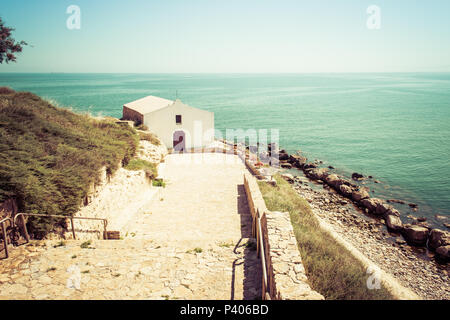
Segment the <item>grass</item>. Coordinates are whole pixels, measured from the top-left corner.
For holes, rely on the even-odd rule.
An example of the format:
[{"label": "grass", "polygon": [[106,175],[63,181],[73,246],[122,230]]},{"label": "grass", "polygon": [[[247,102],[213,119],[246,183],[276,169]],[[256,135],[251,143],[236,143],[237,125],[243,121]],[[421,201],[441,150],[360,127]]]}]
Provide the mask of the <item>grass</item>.
[{"label": "grass", "polygon": [[[16,198],[20,212],[60,215],[71,215],[78,211],[84,198],[88,193],[91,185],[99,181],[101,168],[106,167],[108,174],[113,174],[121,162],[126,166],[136,152],[139,137],[133,128],[116,124],[111,120],[97,120],[85,114],[78,114],[63,108],[59,108],[33,94],[25,92],[17,92],[0,88],[0,203],[10,198]],[[58,219],[30,217],[28,227],[34,238],[43,238],[56,224],[65,227],[65,221]]]},{"label": "grass", "polygon": [[139,132],[140,141],[141,140],[143,140],[148,141],[154,145],[158,146],[162,144],[161,143],[157,136],[152,133],[144,132]]},{"label": "grass", "polygon": [[93,243],[91,242],[93,241],[89,240],[84,242],[79,246],[83,249],[89,248],[89,246]]},{"label": "grass", "polygon": [[369,290],[366,285],[368,276],[364,267],[350,252],[337,242],[327,232],[320,228],[318,222],[307,201],[299,196],[286,181],[276,175],[277,186],[275,187],[263,182],[258,183],[269,211],[289,212],[292,224],[302,259],[309,281],[313,289],[322,294],[326,299],[335,300],[380,300],[393,299],[392,295],[383,286],[378,290]]},{"label": "grass", "polygon": [[161,179],[154,179],[152,185],[155,187],[160,187],[164,188],[166,187],[166,183]]},{"label": "grass", "polygon": [[186,251],[186,253],[202,253],[203,251],[203,249],[202,248],[198,248],[197,246],[197,248],[190,250]]},{"label": "grass", "polygon": [[217,245],[219,245],[219,247],[225,248],[229,248],[234,246],[234,243],[232,242],[221,242]]},{"label": "grass", "polygon": [[156,165],[152,163],[142,159],[131,159],[128,164],[124,167],[125,169],[133,171],[137,171],[144,170],[146,174],[147,177],[151,180],[152,180],[157,177],[158,174]]},{"label": "grass", "polygon": [[65,241],[61,241],[59,242],[52,247],[56,248],[61,247],[66,245]]}]

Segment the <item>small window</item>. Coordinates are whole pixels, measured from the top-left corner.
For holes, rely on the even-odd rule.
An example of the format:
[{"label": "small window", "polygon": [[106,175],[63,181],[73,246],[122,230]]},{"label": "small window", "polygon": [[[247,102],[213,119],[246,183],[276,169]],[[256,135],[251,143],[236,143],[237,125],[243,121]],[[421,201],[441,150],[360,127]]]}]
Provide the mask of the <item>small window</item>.
[{"label": "small window", "polygon": [[176,124],[182,124],[182,116],[180,115],[176,115]]}]

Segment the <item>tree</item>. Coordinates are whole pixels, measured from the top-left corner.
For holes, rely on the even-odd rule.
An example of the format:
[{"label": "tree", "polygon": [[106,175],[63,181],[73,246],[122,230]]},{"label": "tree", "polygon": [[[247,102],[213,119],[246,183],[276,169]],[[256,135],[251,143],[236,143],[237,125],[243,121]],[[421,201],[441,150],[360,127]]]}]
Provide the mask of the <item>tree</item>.
[{"label": "tree", "polygon": [[16,42],[16,40],[11,37],[12,31],[16,30],[5,26],[1,18],[0,19],[0,65],[4,62],[8,63],[12,61],[12,62],[16,62],[16,54],[22,52],[23,46],[28,45],[25,41]]}]

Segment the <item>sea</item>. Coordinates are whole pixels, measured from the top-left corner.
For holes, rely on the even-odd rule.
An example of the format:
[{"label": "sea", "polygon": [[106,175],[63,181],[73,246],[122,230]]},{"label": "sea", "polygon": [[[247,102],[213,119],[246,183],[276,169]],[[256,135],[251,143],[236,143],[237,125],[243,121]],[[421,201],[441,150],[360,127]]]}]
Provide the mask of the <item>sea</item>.
[{"label": "sea", "polygon": [[80,112],[88,112],[93,115],[122,117],[122,105],[151,94],[173,100],[177,98],[189,105],[214,112],[216,128],[222,131],[224,136],[227,129],[279,129],[279,145],[293,154],[299,150],[311,161],[320,160],[326,166],[334,166],[336,172],[349,177],[355,172],[373,176],[379,183],[367,182],[374,196],[384,199],[396,199],[419,205],[416,213],[407,205],[396,205],[405,216],[426,217],[431,225],[442,227],[446,217],[450,223],[450,73],[292,74],[74,74],[54,73],[48,74],[0,73],[0,86],[8,86],[18,91],[30,91],[59,105]]}]

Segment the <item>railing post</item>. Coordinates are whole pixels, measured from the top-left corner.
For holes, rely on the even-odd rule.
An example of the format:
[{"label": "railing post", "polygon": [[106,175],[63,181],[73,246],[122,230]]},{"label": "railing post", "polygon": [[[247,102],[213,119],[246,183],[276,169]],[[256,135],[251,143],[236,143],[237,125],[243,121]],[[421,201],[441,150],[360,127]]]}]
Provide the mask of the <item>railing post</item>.
[{"label": "railing post", "polygon": [[8,258],[9,257],[8,246],[7,234],[6,231],[5,222],[2,222],[1,224],[2,228],[4,244],[5,249],[5,253],[6,257],[4,258]]},{"label": "railing post", "polygon": [[27,242],[28,244],[30,240],[30,239],[27,229],[24,216],[22,214],[21,217],[22,226],[25,238]]},{"label": "railing post", "polygon": [[73,238],[75,241],[76,239],[76,237],[74,225],[73,217],[70,218],[71,223]]}]

